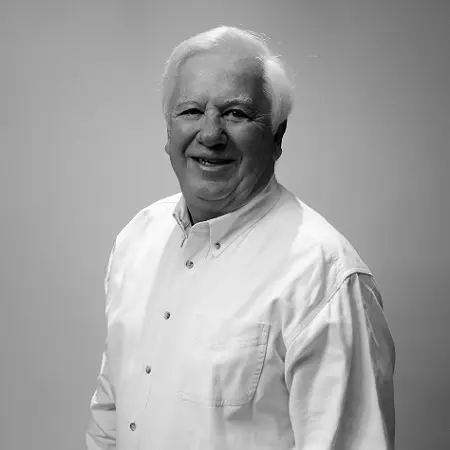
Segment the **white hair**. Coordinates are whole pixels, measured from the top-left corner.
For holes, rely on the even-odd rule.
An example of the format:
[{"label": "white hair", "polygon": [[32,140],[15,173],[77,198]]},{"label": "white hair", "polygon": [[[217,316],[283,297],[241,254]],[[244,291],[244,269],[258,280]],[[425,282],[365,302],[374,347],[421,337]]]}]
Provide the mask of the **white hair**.
[{"label": "white hair", "polygon": [[264,92],[270,103],[271,109],[271,127],[274,134],[281,123],[287,120],[293,105],[293,90],[280,59],[271,52],[264,38],[253,32],[234,27],[220,26],[196,35],[180,43],[172,52],[165,65],[162,86],[162,107],[167,122],[169,121],[170,111],[170,104],[180,66],[187,58],[197,53],[210,51],[220,47],[224,47],[232,49],[245,50],[250,57],[254,57],[261,64]]}]

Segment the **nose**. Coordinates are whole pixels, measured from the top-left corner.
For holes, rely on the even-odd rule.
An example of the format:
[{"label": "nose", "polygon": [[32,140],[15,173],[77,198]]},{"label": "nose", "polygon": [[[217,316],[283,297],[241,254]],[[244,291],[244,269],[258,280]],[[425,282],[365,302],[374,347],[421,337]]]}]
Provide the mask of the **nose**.
[{"label": "nose", "polygon": [[200,128],[197,137],[198,142],[207,147],[219,149],[225,146],[227,142],[227,136],[224,129],[223,125],[222,120],[219,113],[215,111],[210,111],[206,110],[201,121]]}]

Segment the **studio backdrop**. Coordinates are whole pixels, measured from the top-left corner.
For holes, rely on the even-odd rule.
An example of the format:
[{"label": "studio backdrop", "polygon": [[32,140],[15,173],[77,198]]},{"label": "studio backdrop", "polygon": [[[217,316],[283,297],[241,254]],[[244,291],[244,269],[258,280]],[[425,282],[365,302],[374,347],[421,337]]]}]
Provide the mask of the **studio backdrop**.
[{"label": "studio backdrop", "polygon": [[450,439],[449,339],[450,301],[448,291],[450,243],[450,113],[449,76],[450,4],[444,0],[266,0],[254,1],[46,0],[39,1],[3,0],[0,4],[1,237],[0,394],[0,448],[11,450],[78,450],[83,447],[90,398],[95,387],[105,336],[103,278],[109,253],[117,232],[141,209],[160,198],[179,191],[164,148],[166,132],[160,105],[160,78],[165,60],[174,46],[191,35],[222,24],[240,26],[266,34],[274,51],[282,56],[295,87],[295,103],[277,170],[279,180],[327,219],[350,240],[374,272],[385,300],[385,309],[398,351],[396,372],[397,450],[448,450]]}]

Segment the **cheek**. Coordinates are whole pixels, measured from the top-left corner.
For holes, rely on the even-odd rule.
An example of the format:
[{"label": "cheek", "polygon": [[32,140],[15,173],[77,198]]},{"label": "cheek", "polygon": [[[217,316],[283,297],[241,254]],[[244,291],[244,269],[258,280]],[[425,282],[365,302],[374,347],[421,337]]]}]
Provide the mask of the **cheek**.
[{"label": "cheek", "polygon": [[268,142],[267,139],[272,139],[267,131],[267,127],[259,126],[255,124],[242,124],[228,129],[230,135],[242,152],[250,152],[253,148],[258,147],[262,145],[267,145]]},{"label": "cheek", "polygon": [[272,152],[270,142],[271,136],[269,136],[265,133],[261,132],[250,131],[243,130],[242,132],[235,136],[235,142],[243,159],[249,163],[256,166],[265,165],[267,159],[271,157],[268,153]]},{"label": "cheek", "polygon": [[183,124],[174,123],[170,129],[169,132],[170,137],[169,142],[169,146],[171,150],[177,153],[183,152],[189,144],[195,137],[197,132],[195,127],[191,124]]}]

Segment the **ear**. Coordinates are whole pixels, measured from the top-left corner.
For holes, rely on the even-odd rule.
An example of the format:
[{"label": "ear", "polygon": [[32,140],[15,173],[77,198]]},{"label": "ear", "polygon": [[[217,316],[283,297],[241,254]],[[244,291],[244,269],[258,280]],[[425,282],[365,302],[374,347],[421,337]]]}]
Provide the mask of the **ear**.
[{"label": "ear", "polygon": [[167,140],[165,146],[165,153],[168,154],[169,154],[169,146],[170,136],[170,132],[169,128],[166,129],[167,133]]},{"label": "ear", "polygon": [[274,142],[275,146],[274,159],[275,161],[278,160],[282,153],[282,140],[286,131],[287,125],[287,120],[285,120],[279,125],[277,130],[275,134],[274,135]]}]

